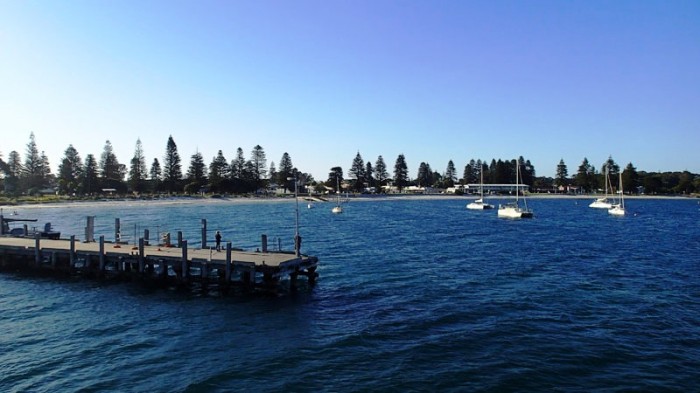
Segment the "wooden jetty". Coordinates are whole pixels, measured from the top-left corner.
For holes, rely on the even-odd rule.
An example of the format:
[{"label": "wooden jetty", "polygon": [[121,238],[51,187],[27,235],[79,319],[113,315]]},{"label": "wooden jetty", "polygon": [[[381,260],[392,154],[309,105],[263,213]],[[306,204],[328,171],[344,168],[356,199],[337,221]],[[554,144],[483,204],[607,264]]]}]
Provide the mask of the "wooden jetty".
[{"label": "wooden jetty", "polygon": [[138,247],[118,242],[106,242],[103,235],[93,242],[79,242],[73,235],[68,239],[48,239],[37,233],[32,236],[0,236],[0,271],[16,271],[49,272],[100,278],[137,279],[170,285],[189,287],[195,285],[206,287],[215,286],[224,293],[231,289],[277,291],[282,281],[288,282],[290,290],[295,291],[298,276],[306,277],[309,285],[316,284],[318,257],[305,255],[297,251],[284,251],[270,252],[267,248],[267,237],[262,235],[261,251],[244,251],[232,248],[231,242],[226,242],[220,251],[206,247],[205,233],[203,229],[203,248],[188,248],[187,241],[179,238],[177,246],[165,245],[148,245],[147,239],[139,238]]}]

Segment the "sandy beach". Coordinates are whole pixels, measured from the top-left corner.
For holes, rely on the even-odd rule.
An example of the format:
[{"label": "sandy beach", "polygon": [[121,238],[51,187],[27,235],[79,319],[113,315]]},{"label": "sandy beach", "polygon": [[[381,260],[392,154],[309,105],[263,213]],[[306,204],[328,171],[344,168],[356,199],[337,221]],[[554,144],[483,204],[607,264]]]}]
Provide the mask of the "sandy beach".
[{"label": "sandy beach", "polygon": [[[14,205],[0,205],[7,215],[17,209],[49,208],[95,207],[120,205],[129,206],[162,205],[191,205],[214,204],[247,204],[291,202],[295,201],[292,195],[284,197],[244,197],[210,198],[176,197],[156,199],[109,199],[94,201],[63,201],[39,203],[26,202]],[[390,201],[407,200],[472,200],[479,197],[475,195],[429,194],[407,195],[403,194],[394,194],[390,195],[349,195],[346,199],[351,202]],[[533,194],[527,195],[527,199],[555,199],[592,200],[600,196],[598,195]],[[700,200],[699,196],[626,195],[625,199]],[[512,198],[510,196],[492,195],[485,198],[495,200]],[[332,198],[325,200],[314,198],[313,203],[333,203]],[[300,202],[307,203],[306,196],[300,196]]]}]

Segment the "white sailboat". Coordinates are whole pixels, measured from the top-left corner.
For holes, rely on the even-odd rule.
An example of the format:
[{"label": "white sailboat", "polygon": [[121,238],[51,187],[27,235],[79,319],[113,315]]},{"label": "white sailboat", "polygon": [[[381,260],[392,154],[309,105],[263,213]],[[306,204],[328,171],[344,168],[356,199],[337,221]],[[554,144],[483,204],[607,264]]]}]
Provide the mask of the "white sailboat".
[{"label": "white sailboat", "polygon": [[492,205],[484,202],[483,195],[483,170],[481,171],[480,194],[480,198],[471,203],[467,204],[466,208],[468,209],[475,210],[481,210],[492,209],[495,207]]},{"label": "white sailboat", "polygon": [[532,218],[533,214],[532,210],[528,209],[527,204],[525,198],[523,198],[524,204],[524,208],[521,208],[519,204],[519,174],[520,170],[519,168],[519,164],[516,159],[516,197],[515,202],[512,202],[504,204],[499,204],[498,217],[505,218],[511,218],[515,219],[524,218]]},{"label": "white sailboat", "polygon": [[622,183],[622,174],[620,171],[619,177],[620,203],[614,204],[612,206],[608,211],[608,213],[612,215],[623,216],[625,215],[624,196],[623,188]]},{"label": "white sailboat", "polygon": [[605,194],[603,198],[598,198],[588,206],[592,208],[596,208],[609,209],[613,207],[613,204],[608,197],[608,186],[610,183],[610,189],[612,189],[610,182],[608,168],[606,164],[605,173]]},{"label": "white sailboat", "polygon": [[336,193],[337,199],[336,206],[332,208],[332,213],[337,214],[342,213],[343,209],[341,205],[340,192],[339,182],[339,178],[336,176],[337,185],[337,189]]}]

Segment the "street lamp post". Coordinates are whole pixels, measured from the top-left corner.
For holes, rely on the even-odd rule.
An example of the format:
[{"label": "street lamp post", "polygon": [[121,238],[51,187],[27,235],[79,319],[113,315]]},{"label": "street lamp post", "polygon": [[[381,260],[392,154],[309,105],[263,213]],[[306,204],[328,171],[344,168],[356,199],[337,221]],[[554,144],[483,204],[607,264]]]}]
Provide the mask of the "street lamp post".
[{"label": "street lamp post", "polygon": [[288,177],[287,180],[294,180],[295,192],[295,236],[294,240],[295,248],[295,254],[298,258],[300,255],[300,242],[301,240],[299,234],[299,214],[298,191],[298,184],[296,176],[292,177]]}]

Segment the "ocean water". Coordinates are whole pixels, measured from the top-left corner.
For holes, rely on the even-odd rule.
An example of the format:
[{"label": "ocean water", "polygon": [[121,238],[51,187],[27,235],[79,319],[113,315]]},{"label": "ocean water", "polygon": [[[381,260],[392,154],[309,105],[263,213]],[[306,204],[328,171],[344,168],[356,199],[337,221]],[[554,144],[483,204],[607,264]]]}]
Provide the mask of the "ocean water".
[{"label": "ocean water", "polygon": [[[628,216],[618,218],[588,207],[589,200],[561,199],[530,199],[536,218],[518,221],[498,219],[495,211],[466,211],[466,199],[422,200],[350,200],[343,215],[331,215],[331,204],[299,205],[303,252],[320,257],[319,284],[293,295],[217,297],[164,289],[152,290],[133,284],[19,276],[0,273],[0,391],[143,391],[162,392],[267,391],[567,391],[696,391],[700,377],[700,205],[694,200],[628,200]],[[209,232],[221,230],[225,241],[246,249],[259,248],[260,234],[266,233],[275,247],[293,248],[294,201],[231,203],[223,200],[215,203],[172,204],[132,203],[15,209],[22,215],[52,222],[57,231],[82,238],[86,215],[96,215],[96,231],[111,241],[115,217],[120,217],[124,241],[148,228],[152,233],[183,231],[191,245],[199,242],[201,218],[207,219]]]}]

